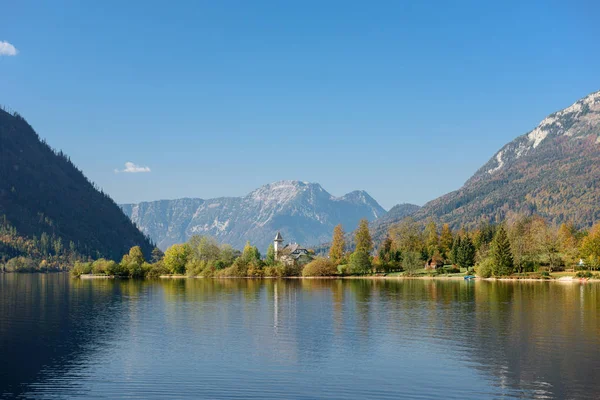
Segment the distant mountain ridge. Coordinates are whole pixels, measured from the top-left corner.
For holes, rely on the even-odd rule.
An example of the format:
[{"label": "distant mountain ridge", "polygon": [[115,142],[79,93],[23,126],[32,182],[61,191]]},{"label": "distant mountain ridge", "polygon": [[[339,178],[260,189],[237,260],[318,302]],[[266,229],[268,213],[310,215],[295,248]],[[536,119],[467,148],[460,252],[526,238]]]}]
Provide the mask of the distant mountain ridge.
[{"label": "distant mountain ridge", "polygon": [[[423,221],[430,218],[456,227],[460,226],[473,227],[483,220],[500,223],[509,213],[538,214],[556,223],[570,221],[579,226],[589,226],[600,219],[600,91],[590,94],[564,109],[551,114],[532,130],[506,144],[459,189],[429,202],[412,215],[414,219]],[[386,216],[384,221],[377,229],[384,230],[402,218],[391,218]]]},{"label": "distant mountain ridge", "polygon": [[333,196],[316,183],[289,180],[276,182],[262,186],[243,197],[228,197],[209,199],[188,198],[173,200],[164,200],[121,205],[122,209],[140,229],[151,237],[163,249],[173,244],[187,241],[193,234],[210,235],[222,242],[241,249],[247,240],[264,251],[272,241],[277,231],[281,232],[285,240],[301,243],[306,246],[314,245],[330,240],[334,225],[341,223],[347,231],[355,229],[360,219],[365,218],[372,221],[384,215],[386,211],[365,191],[354,191],[340,197]]},{"label": "distant mountain ridge", "polygon": [[[55,151],[42,140],[28,123],[19,115],[0,110],[0,217],[6,218],[6,223],[15,228],[18,235],[28,239],[36,238],[40,239],[44,234],[54,238],[55,244],[63,249],[70,251],[71,241],[79,254],[94,257],[107,257],[118,260],[133,246],[139,245],[149,258],[153,245],[131,222],[112,199],[95,187],[71,161],[64,153]],[[12,244],[0,242],[0,250],[4,248],[5,255],[0,253],[0,257],[10,255]]]}]

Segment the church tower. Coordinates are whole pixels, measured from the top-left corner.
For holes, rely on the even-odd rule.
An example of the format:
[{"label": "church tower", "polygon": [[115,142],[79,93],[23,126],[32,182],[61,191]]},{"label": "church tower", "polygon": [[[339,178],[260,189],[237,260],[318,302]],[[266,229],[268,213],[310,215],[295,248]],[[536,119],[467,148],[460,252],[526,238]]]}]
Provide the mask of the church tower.
[{"label": "church tower", "polygon": [[279,251],[283,248],[283,238],[279,231],[278,231],[274,240],[274,244],[275,260],[276,258],[277,260]]}]

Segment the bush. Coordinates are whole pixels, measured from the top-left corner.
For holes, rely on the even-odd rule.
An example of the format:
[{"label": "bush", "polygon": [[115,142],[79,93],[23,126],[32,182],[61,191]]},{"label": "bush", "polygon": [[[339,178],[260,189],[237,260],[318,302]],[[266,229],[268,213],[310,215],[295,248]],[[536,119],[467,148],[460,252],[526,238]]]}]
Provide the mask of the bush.
[{"label": "bush", "polygon": [[589,271],[578,271],[575,276],[578,278],[586,278],[588,279],[594,277],[594,275]]},{"label": "bush", "polygon": [[493,261],[492,259],[488,257],[479,262],[475,267],[475,272],[477,276],[484,278],[488,278],[492,276],[493,266]]},{"label": "bush", "polygon": [[268,277],[282,277],[284,272],[282,266],[272,265],[274,266],[266,266],[263,270],[263,276]]},{"label": "bush", "polygon": [[121,273],[120,269],[114,261],[101,258],[97,260],[92,263],[92,274],[117,275]]},{"label": "bush", "polygon": [[207,265],[206,261],[196,260],[191,260],[186,263],[185,267],[186,275],[191,276],[196,276],[200,275],[207,266]]},{"label": "bush", "polygon": [[123,267],[125,267],[126,275],[127,275],[132,278],[142,278],[145,276],[145,272],[142,264],[132,263],[131,263],[127,265]]},{"label": "bush", "polygon": [[217,276],[222,277],[247,277],[248,267],[248,263],[241,257],[237,259],[230,267],[222,269],[217,272]]},{"label": "bush", "polygon": [[215,266],[211,265],[207,265],[207,267],[201,271],[200,276],[208,278],[213,277],[214,277],[217,270],[217,269]]},{"label": "bush", "polygon": [[128,271],[119,263],[113,262],[112,261],[108,264],[107,269],[107,271],[108,275],[119,276],[126,276],[128,275]]},{"label": "bush", "polygon": [[265,266],[262,271],[264,277],[282,277],[299,276],[301,275],[302,267],[297,265],[288,265],[280,263],[272,266]]},{"label": "bush", "polygon": [[452,266],[443,267],[442,271],[443,270],[446,273],[460,273],[460,269],[459,267],[455,265],[450,265]]},{"label": "bush", "polygon": [[418,252],[406,252],[403,257],[402,266],[405,271],[407,275],[411,275],[415,274],[418,269],[422,268],[423,263]]},{"label": "bush", "polygon": [[333,262],[328,259],[323,257],[320,257],[315,259],[303,267],[302,276],[332,276],[337,274],[337,269]]},{"label": "bush", "polygon": [[76,261],[78,262],[75,262],[74,266],[71,271],[71,275],[75,277],[78,277],[83,274],[90,274],[92,271],[92,263],[88,262],[82,262]]},{"label": "bush", "polygon": [[247,276],[249,277],[253,277],[258,278],[263,276],[263,270],[259,264],[254,262],[251,262],[249,266],[247,272]]},{"label": "bush", "polygon": [[169,274],[170,272],[162,262],[163,261],[160,261],[154,264],[150,264],[150,268],[146,271],[146,277],[151,278],[157,278],[163,275]]},{"label": "bush", "polygon": [[338,265],[337,268],[338,274],[343,275],[347,275],[350,273],[350,269],[348,265]]},{"label": "bush", "polygon": [[350,272],[353,274],[365,274],[371,272],[371,261],[370,257],[368,253],[363,251],[355,251],[350,257]]},{"label": "bush", "polygon": [[301,265],[295,264],[287,265],[289,264],[285,264],[280,267],[282,272],[282,276],[286,277],[295,276],[301,276],[303,267]]},{"label": "bush", "polygon": [[7,272],[35,272],[38,268],[39,264],[27,257],[16,257],[9,260],[8,261],[5,266]]}]

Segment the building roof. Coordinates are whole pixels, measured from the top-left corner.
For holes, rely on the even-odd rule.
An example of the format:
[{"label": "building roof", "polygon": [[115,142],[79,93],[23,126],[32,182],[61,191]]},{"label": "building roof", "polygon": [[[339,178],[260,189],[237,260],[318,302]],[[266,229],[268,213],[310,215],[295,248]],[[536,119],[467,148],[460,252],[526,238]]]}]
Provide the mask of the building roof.
[{"label": "building roof", "polygon": [[284,253],[296,259],[305,254],[308,254],[308,250],[305,248],[296,243],[291,243],[293,244],[287,244],[283,249]]},{"label": "building roof", "polygon": [[279,233],[281,232],[277,232],[276,236],[274,240],[277,241],[283,241],[283,238],[281,234]]},{"label": "building roof", "polygon": [[296,243],[292,243],[294,244],[289,244],[285,246],[285,249],[292,253],[297,250],[300,249],[302,249],[300,245]]}]

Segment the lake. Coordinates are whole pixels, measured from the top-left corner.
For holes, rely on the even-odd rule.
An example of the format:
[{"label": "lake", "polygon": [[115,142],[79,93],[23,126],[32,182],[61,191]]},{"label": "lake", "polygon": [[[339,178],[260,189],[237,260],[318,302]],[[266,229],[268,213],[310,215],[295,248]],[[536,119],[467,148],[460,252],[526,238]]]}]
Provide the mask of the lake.
[{"label": "lake", "polygon": [[537,398],[542,399],[600,399],[600,284],[570,283],[425,280],[312,280],[190,279],[147,281],[123,280],[79,280],[58,274],[0,274],[0,398],[70,399],[85,398],[173,399],[196,398],[219,399],[433,399]]}]

